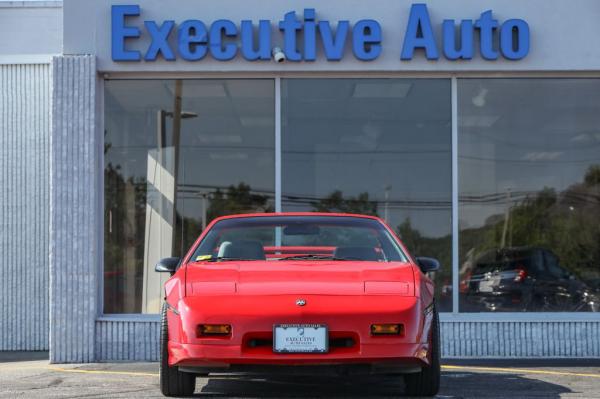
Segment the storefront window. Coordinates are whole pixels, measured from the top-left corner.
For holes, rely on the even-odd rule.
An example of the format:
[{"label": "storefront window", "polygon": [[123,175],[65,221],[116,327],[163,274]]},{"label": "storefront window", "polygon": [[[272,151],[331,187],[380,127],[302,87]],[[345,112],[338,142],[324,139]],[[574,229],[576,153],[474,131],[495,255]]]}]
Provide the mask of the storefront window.
[{"label": "storefront window", "polygon": [[225,80],[113,80],[105,82],[104,211],[104,313],[158,313],[165,276],[154,272],[154,264],[162,257],[183,256],[206,224],[216,217],[232,213],[274,211],[274,80]]},{"label": "storefront window", "polygon": [[458,120],[460,264],[460,312],[505,311],[521,312],[598,311],[600,292],[600,79],[460,79],[458,85],[459,111]]},{"label": "storefront window", "polygon": [[414,255],[437,257],[442,262],[442,269],[436,276],[439,308],[443,311],[451,310],[451,120],[450,81],[446,79],[287,79],[282,81],[282,204],[283,211],[308,211],[347,212],[376,215],[384,219],[402,238]]}]

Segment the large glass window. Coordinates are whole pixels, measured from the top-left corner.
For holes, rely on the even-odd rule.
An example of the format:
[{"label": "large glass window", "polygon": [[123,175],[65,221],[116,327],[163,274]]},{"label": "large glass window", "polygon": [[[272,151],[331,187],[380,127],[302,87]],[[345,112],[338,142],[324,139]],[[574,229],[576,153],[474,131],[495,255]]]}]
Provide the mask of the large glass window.
[{"label": "large glass window", "polygon": [[449,79],[284,79],[282,84],[282,206],[284,211],[315,211],[360,213],[381,216],[399,234],[413,255],[431,256],[442,260],[442,269],[436,276],[439,306],[442,311],[451,310],[451,106],[450,83]]},{"label": "large glass window", "polygon": [[110,80],[105,83],[105,111],[104,182],[105,191],[104,258],[104,313],[158,313],[164,277],[154,271],[154,265],[159,258],[170,256],[181,256],[191,245],[206,224],[216,217],[223,214],[274,211],[274,80],[226,80]]},{"label": "large glass window", "polygon": [[458,120],[460,264],[460,310],[465,312],[500,311],[597,311],[600,285],[600,79],[461,79],[458,85],[459,111]]}]

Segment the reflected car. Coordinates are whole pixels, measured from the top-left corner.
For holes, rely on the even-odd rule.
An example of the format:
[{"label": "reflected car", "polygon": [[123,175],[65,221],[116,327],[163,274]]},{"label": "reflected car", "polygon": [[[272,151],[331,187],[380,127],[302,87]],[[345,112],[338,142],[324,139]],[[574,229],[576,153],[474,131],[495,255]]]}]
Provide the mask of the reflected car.
[{"label": "reflected car", "polygon": [[467,271],[460,285],[463,311],[598,311],[597,295],[585,284],[559,265],[559,258],[549,249],[534,247],[513,247],[488,251],[477,258],[471,271]]},{"label": "reflected car", "polygon": [[183,259],[169,258],[161,260],[156,267],[156,271],[173,273],[166,283],[161,332],[160,389],[165,396],[191,395],[194,391],[196,376],[217,372],[236,373],[288,373],[312,375],[334,374],[343,375],[379,373],[404,378],[407,393],[416,396],[432,396],[438,392],[440,380],[440,344],[438,315],[433,295],[434,287],[426,272],[438,270],[439,262],[431,258],[413,258],[390,228],[380,219],[369,216],[323,213],[276,213],[227,216],[215,219],[205,230]]}]

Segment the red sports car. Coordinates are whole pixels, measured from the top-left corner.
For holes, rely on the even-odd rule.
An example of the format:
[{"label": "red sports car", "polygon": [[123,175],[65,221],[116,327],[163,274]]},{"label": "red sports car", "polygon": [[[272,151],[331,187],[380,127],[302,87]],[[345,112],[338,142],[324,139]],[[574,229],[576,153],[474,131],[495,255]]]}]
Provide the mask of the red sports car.
[{"label": "red sports car", "polygon": [[194,393],[196,376],[216,372],[298,372],[319,373],[333,371],[346,375],[356,373],[403,374],[408,395],[431,396],[438,392],[440,377],[439,323],[433,295],[433,284],[425,273],[439,269],[439,262],[430,258],[412,258],[391,229],[380,219],[368,216],[324,213],[278,213],[274,214],[247,214],[218,218],[209,225],[183,259],[167,258],[157,263],[156,270],[173,274],[165,285],[166,293],[162,316],[160,378],[161,392],[167,396],[185,396]]}]

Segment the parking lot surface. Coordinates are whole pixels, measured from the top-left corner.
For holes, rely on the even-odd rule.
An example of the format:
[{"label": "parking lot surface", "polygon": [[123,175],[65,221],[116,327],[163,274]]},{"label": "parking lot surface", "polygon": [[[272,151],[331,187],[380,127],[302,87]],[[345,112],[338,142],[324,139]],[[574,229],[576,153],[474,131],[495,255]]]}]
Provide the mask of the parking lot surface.
[{"label": "parking lot surface", "polygon": [[[444,362],[441,391],[437,398],[600,398],[600,362],[580,361],[527,362],[521,361],[489,361],[474,362]],[[157,363],[116,363],[64,365],[50,365],[47,360],[23,360],[20,356],[0,355],[0,398],[160,398]],[[332,378],[328,377],[227,375],[223,374],[197,379],[196,397],[289,397],[304,398],[327,397],[403,397],[403,383],[400,377],[372,377]]]}]

